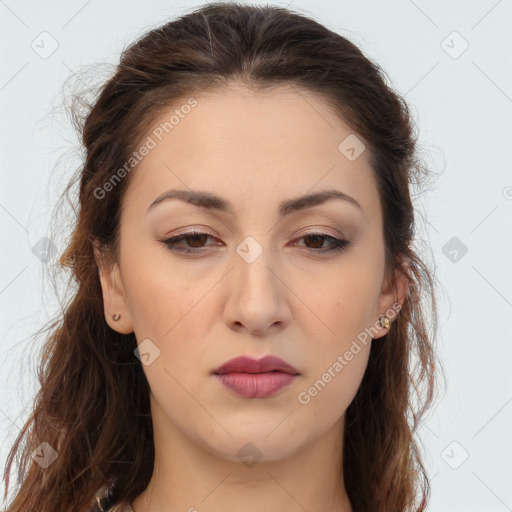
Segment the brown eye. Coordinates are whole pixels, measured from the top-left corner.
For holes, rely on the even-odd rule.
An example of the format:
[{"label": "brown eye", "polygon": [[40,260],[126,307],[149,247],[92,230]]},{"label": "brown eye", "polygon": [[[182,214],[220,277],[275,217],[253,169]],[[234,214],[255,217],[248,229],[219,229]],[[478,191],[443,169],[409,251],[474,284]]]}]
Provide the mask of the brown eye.
[{"label": "brown eye", "polygon": [[[304,240],[309,242],[305,244],[307,248],[310,252],[319,253],[329,253],[333,251],[340,252],[351,244],[346,240],[338,239],[324,233],[310,233],[303,236],[297,240]],[[330,246],[322,247],[326,240],[331,242]]]},{"label": "brown eye", "polygon": [[[202,252],[200,249],[207,246],[204,245],[209,238],[215,238],[207,233],[192,231],[194,232],[185,233],[181,235],[163,240],[160,241],[165,244],[169,250],[185,253],[195,253]],[[178,245],[182,241],[188,244],[184,247],[179,247]],[[209,245],[215,245],[214,243]]]},{"label": "brown eye", "polygon": [[319,235],[308,235],[304,237],[303,237],[306,242],[308,240],[313,242],[313,247],[311,248],[320,248],[324,245],[323,244],[326,239],[326,237]]},{"label": "brown eye", "polygon": [[205,239],[209,237],[209,235],[203,234],[200,234],[196,235],[188,236],[182,239],[187,240],[192,240],[191,247],[196,247],[194,248],[201,247],[201,243],[205,243]]}]

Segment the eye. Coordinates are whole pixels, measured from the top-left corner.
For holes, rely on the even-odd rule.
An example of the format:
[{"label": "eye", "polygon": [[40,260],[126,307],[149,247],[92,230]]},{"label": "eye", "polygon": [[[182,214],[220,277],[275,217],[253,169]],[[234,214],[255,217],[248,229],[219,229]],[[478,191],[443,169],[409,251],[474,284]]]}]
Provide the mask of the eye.
[{"label": "eye", "polygon": [[[201,244],[208,238],[215,238],[207,233],[196,231],[192,231],[178,236],[169,238],[161,241],[163,243],[167,246],[169,250],[177,252],[186,253],[192,253],[205,252],[198,249],[202,248]],[[191,245],[192,249],[182,247],[178,246],[179,243],[186,240],[192,241]]]},{"label": "eye", "polygon": [[[192,231],[175,237],[171,237],[160,241],[165,244],[168,249],[180,253],[196,254],[203,252],[204,244],[208,238],[214,239],[215,237],[207,233],[196,231]],[[313,232],[304,235],[296,240],[300,240],[304,239],[307,242],[312,243],[313,247],[306,247],[309,252],[316,253],[323,253],[340,252],[350,245],[350,241],[336,238],[327,234],[319,232]],[[187,241],[188,247],[181,247],[177,244]],[[322,247],[325,241],[329,241],[331,246]],[[219,245],[217,244],[209,244],[212,245]]]},{"label": "eye", "polygon": [[[340,252],[344,250],[351,243],[346,240],[337,238],[327,234],[319,232],[314,232],[312,233],[308,233],[297,239],[298,240],[312,241],[312,245],[318,247],[309,248],[308,246],[308,251],[318,253],[323,253]],[[322,248],[324,241],[330,241],[330,246],[324,247]]]}]

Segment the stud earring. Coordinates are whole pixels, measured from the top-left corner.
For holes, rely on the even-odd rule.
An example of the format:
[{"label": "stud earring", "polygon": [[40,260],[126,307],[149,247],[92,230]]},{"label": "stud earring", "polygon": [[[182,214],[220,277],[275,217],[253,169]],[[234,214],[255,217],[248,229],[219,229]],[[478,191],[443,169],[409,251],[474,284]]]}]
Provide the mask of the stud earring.
[{"label": "stud earring", "polygon": [[114,315],[112,316],[114,317],[112,317],[114,321],[120,320],[119,319],[121,315],[117,313]]},{"label": "stud earring", "polygon": [[385,315],[380,315],[379,318],[379,322],[381,326],[382,327],[388,329],[389,329],[390,325],[390,321],[388,317]]}]

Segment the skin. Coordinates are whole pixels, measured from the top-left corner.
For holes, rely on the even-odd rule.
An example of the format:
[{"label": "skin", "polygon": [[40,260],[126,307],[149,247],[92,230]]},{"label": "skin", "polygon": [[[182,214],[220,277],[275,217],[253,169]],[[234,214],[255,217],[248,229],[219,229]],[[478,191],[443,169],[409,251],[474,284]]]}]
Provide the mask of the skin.
[{"label": "skin", "polygon": [[[408,283],[404,273],[396,272],[398,287],[394,292],[384,280],[384,245],[381,206],[366,150],[352,162],[337,147],[353,131],[311,93],[285,86],[261,94],[236,84],[226,89],[194,96],[199,103],[141,162],[134,172],[124,197],[120,229],[120,262],[110,267],[103,266],[97,250],[107,323],[120,333],[135,333],[138,344],[147,339],[160,350],[159,356],[143,368],[150,384],[156,458],[150,486],[132,502],[135,512],[201,511],[353,511],[343,483],[342,457],[345,411],[357,392],[367,366],[371,339],[335,377],[305,406],[296,398],[327,371],[364,329],[371,326],[398,301],[402,305]],[[277,355],[300,370],[294,382],[269,398],[240,398],[209,373],[231,358],[244,354],[257,358],[268,354]],[[161,193],[174,188],[214,192],[234,204],[234,214],[204,209],[178,200],[164,201],[147,213],[148,206]],[[279,218],[276,209],[282,200],[333,188],[355,197],[362,210],[347,201],[335,200]],[[177,246],[198,251],[195,257],[173,252],[159,241],[194,229],[212,236],[185,240]],[[248,235],[254,238],[264,251],[249,264],[235,250]],[[313,239],[305,235],[320,232],[351,242],[342,252],[320,252],[331,245],[328,238]],[[258,449],[261,458],[249,468],[236,454],[248,441]],[[174,107],[155,120],[154,127],[171,115]],[[389,332],[380,327],[374,340]],[[111,320],[114,313],[122,315],[118,321]]]}]

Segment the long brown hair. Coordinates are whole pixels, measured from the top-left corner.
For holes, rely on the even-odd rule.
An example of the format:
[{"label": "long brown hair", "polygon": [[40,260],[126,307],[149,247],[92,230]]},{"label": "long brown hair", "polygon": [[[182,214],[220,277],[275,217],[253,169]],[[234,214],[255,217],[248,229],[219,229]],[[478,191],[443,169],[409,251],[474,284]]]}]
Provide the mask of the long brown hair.
[{"label": "long brown hair", "polygon": [[[437,388],[439,366],[434,348],[437,326],[434,276],[413,246],[415,241],[415,218],[410,191],[411,186],[425,184],[430,173],[420,160],[414,124],[405,100],[388,85],[384,72],[350,41],[307,16],[276,6],[255,6],[232,3],[211,3],[149,32],[124,51],[113,75],[104,83],[84,114],[79,98],[71,104],[72,119],[83,143],[84,157],[81,166],[69,182],[60,199],[69,201],[69,192],[77,184],[79,205],[68,245],[59,260],[58,272],[69,272],[75,286],[60,315],[47,326],[48,335],[41,352],[39,371],[40,388],[30,415],[9,454],[5,475],[7,497],[12,461],[18,455],[17,492],[5,512],[89,511],[99,490],[108,490],[108,505],[131,501],[146,488],[152,475],[154,459],[153,433],[149,401],[150,390],[139,359],[134,354],[137,344],[134,333],[125,335],[115,332],[106,323],[99,276],[92,241],[100,242],[106,258],[117,261],[121,198],[133,172],[129,172],[99,200],[97,191],[128,162],[158,114],[192,95],[236,81],[261,89],[285,84],[316,93],[352,128],[368,149],[382,207],[386,256],[386,275],[394,284],[394,272],[403,256],[409,258],[409,287],[402,309],[386,335],[372,344],[367,369],[357,394],[346,412],[343,465],[346,488],[355,512],[424,512],[430,493],[429,480],[421,459],[416,432],[421,418],[433,401]],[[55,452],[58,457],[44,469],[37,461],[34,450],[51,455]]]}]

